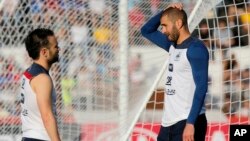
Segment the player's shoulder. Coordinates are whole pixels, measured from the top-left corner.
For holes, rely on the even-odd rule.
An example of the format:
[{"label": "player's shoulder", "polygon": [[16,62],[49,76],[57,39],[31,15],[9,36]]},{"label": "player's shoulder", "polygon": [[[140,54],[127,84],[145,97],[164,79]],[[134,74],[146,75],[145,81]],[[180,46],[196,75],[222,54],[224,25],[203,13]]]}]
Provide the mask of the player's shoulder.
[{"label": "player's shoulder", "polygon": [[29,73],[32,78],[37,76],[41,74],[47,74],[48,76],[48,71],[41,66],[41,65],[34,63],[26,70],[26,73]]},{"label": "player's shoulder", "polygon": [[195,37],[191,37],[192,39],[192,47],[199,47],[204,48],[205,47],[206,49],[206,46],[203,41]]},{"label": "player's shoulder", "polygon": [[36,83],[44,85],[49,84],[51,83],[51,79],[49,75],[48,71],[41,66],[35,63],[33,63],[26,71],[26,72],[24,73],[29,74],[30,78],[30,81],[31,79],[33,84]]},{"label": "player's shoulder", "polygon": [[196,50],[199,51],[208,52],[208,50],[206,46],[203,41],[202,41],[199,39],[195,37],[192,37],[192,41],[190,45],[189,50],[194,50],[192,51]]},{"label": "player's shoulder", "polygon": [[52,81],[49,75],[48,75],[44,73],[41,73],[39,74],[35,77],[33,78],[31,82],[33,86],[34,85],[52,85]]},{"label": "player's shoulder", "polygon": [[189,47],[187,51],[187,53],[189,57],[202,58],[208,58],[209,54],[208,50],[206,46],[200,39],[193,37],[192,38],[192,42]]}]

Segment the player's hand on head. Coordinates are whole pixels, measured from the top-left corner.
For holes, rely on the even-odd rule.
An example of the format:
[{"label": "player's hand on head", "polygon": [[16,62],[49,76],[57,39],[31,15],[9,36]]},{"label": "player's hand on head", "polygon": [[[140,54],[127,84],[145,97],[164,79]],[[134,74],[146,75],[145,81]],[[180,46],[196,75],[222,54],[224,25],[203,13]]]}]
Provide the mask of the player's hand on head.
[{"label": "player's hand on head", "polygon": [[183,4],[180,2],[175,2],[177,3],[172,3],[167,6],[167,8],[171,7],[176,8],[180,10],[184,9],[183,8]]}]

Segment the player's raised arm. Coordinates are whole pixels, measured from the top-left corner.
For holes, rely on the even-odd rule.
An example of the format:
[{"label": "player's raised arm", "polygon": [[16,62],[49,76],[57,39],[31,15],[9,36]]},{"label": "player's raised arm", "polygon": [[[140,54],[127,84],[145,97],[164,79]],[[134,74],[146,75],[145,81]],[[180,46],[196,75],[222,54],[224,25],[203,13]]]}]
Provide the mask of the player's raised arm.
[{"label": "player's raised arm", "polygon": [[[164,17],[162,14],[166,13],[165,10],[160,12],[154,16],[147,22],[144,25],[141,29],[141,34],[146,38],[155,44],[167,51],[169,51],[169,48],[172,43],[168,38],[168,34],[170,34],[166,32],[167,29],[165,28],[169,28],[169,23],[167,23],[165,22],[168,17],[164,15]],[[171,7],[172,8],[176,8],[180,10],[184,9],[183,8],[183,4],[181,3],[170,3],[172,4],[168,5],[167,9]],[[157,29],[160,27],[162,31],[161,32]]]},{"label": "player's raised arm", "polygon": [[141,34],[150,41],[160,47],[167,51],[169,51],[169,46],[170,48],[171,43],[168,39],[166,35],[158,30],[159,26],[160,28],[161,22],[160,22],[162,15],[163,11],[154,16],[147,22],[144,25],[141,29]]}]

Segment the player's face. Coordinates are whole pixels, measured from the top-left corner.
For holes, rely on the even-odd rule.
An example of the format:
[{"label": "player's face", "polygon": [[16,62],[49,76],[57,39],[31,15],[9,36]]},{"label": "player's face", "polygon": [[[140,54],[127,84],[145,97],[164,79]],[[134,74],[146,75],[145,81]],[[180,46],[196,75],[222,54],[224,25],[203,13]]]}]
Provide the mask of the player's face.
[{"label": "player's face", "polygon": [[177,41],[179,37],[179,31],[174,23],[174,22],[171,21],[168,16],[164,16],[161,18],[161,22],[162,32],[163,33],[167,36],[169,40],[173,42],[177,42]]},{"label": "player's face", "polygon": [[59,50],[61,49],[59,49],[57,40],[55,36],[48,36],[49,43],[49,47],[50,46],[48,50],[49,50],[48,60],[49,64],[52,64],[58,61],[59,61]]}]

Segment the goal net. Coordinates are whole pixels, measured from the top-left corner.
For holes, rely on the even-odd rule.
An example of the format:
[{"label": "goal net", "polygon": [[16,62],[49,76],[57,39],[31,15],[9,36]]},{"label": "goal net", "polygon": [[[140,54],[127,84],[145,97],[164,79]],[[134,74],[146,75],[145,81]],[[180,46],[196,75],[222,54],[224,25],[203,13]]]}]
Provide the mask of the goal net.
[{"label": "goal net", "polygon": [[[242,0],[236,1],[221,1],[217,4],[205,0],[203,1],[196,1],[184,3],[186,8],[194,5],[200,3],[199,7],[194,7],[189,14],[189,26],[193,36],[200,38],[208,48],[210,57],[209,64],[209,87],[205,102],[206,102],[206,114],[208,121],[208,126],[207,130],[206,141],[229,141],[229,129],[232,124],[250,124],[250,101],[250,85],[249,81],[250,77],[250,65],[249,30],[250,2]],[[150,98],[139,117],[130,139],[133,140],[153,141],[155,140],[160,129],[163,110],[164,89],[166,80],[164,71],[161,78],[155,87]],[[204,11],[210,8],[212,6],[209,11]]]},{"label": "goal net", "polygon": [[[129,0],[125,2],[125,13],[119,12],[123,6],[118,4],[123,0],[0,0],[0,126],[0,141],[19,141],[21,137],[20,107],[19,100],[19,79],[25,69],[32,63],[25,50],[23,40],[32,29],[43,27],[52,29],[57,36],[60,48],[60,61],[52,66],[50,73],[57,91],[57,102],[59,131],[63,141],[115,141],[119,140],[144,141],[155,141],[159,130],[162,114],[165,78],[165,63],[168,57],[167,53],[144,39],[140,34],[140,28],[148,19],[160,10],[165,8],[173,0]],[[209,122],[207,140],[216,141],[228,140],[229,125],[233,123],[249,123],[249,102],[249,67],[248,26],[248,3],[243,1],[231,3],[226,0],[218,4],[213,0],[182,0],[189,17],[190,29],[193,35],[202,39],[208,47],[210,55],[210,74],[209,89],[206,100],[208,118]],[[120,19],[127,16],[127,33],[120,33],[120,26],[124,24]],[[127,54],[122,52],[121,36],[129,34],[125,38],[125,46],[127,41]],[[222,19],[226,24],[225,28],[219,26]]]}]

